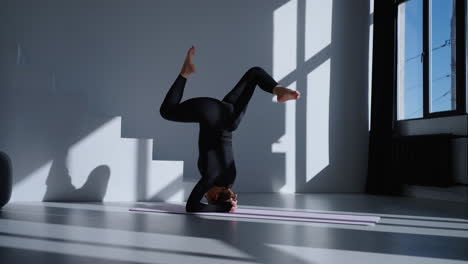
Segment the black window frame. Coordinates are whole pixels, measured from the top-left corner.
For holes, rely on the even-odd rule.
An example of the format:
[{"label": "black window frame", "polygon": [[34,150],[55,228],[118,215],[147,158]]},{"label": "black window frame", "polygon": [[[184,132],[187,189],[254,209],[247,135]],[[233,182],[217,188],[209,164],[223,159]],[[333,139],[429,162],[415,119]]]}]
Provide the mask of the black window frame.
[{"label": "black window frame", "polygon": [[394,87],[393,110],[394,122],[401,122],[415,120],[427,119],[452,116],[467,115],[466,95],[468,87],[466,85],[466,32],[467,16],[466,7],[468,0],[455,0],[456,18],[456,59],[457,63],[456,68],[456,109],[431,113],[429,108],[430,104],[430,78],[429,73],[431,67],[428,54],[430,48],[431,34],[430,30],[431,14],[431,0],[423,0],[423,51],[422,55],[423,59],[423,117],[411,118],[398,120],[398,93],[397,69],[398,43],[397,31],[398,23],[398,9],[399,5],[413,0],[395,0],[394,5],[395,10],[394,25],[395,30],[394,39],[394,63]]}]

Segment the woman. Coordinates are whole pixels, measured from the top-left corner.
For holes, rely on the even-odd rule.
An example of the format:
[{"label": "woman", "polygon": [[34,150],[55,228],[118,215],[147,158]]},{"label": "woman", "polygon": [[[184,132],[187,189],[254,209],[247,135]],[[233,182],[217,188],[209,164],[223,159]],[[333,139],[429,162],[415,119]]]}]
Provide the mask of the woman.
[{"label": "woman", "polygon": [[[191,98],[181,103],[186,81],[189,75],[196,71],[192,60],[196,49],[192,46],[188,51],[180,73],[170,88],[160,108],[160,115],[167,120],[181,122],[194,122],[199,123],[200,130],[198,144],[199,151],[198,166],[201,178],[192,190],[186,205],[186,212],[234,212],[237,207],[237,195],[233,193],[231,189],[236,176],[236,169],[232,149],[232,133],[238,126],[247,108],[248,103],[253,94],[256,84],[265,92],[277,95],[277,102],[283,102],[293,99],[299,99],[300,93],[296,91],[280,86],[273,78],[260,67],[253,67],[248,70],[232,90],[220,101],[214,98],[206,97]],[[200,203],[204,195],[209,204]]]}]

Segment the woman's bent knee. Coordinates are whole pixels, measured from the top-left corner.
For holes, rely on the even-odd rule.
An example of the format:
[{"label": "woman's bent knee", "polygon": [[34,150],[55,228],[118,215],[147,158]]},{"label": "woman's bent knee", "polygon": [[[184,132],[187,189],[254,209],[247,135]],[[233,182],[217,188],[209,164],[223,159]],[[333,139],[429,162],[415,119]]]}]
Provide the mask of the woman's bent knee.
[{"label": "woman's bent knee", "polygon": [[248,71],[249,73],[253,73],[254,74],[258,73],[262,71],[264,71],[264,69],[258,66],[255,66],[251,67]]},{"label": "woman's bent knee", "polygon": [[160,114],[163,119],[164,117],[164,119],[172,121],[173,119],[172,114],[171,116],[171,112],[168,108],[164,107],[161,107],[159,111]]}]

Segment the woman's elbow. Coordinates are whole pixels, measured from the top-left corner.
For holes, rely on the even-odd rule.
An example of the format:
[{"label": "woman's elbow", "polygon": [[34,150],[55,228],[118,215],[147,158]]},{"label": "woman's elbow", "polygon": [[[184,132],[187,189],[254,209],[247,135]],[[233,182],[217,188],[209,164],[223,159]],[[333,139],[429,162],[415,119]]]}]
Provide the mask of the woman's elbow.
[{"label": "woman's elbow", "polygon": [[195,212],[196,211],[193,204],[191,202],[187,202],[185,208],[186,212],[191,213],[191,212]]}]

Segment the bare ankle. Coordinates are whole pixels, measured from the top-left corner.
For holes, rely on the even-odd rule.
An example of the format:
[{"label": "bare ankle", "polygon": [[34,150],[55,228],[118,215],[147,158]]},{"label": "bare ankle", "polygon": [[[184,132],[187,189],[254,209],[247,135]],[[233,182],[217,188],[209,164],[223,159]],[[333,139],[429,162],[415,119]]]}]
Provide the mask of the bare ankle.
[{"label": "bare ankle", "polygon": [[275,86],[272,91],[274,93],[272,94],[278,95],[279,91],[278,87],[279,88],[283,87],[282,86],[278,84],[278,85]]}]

